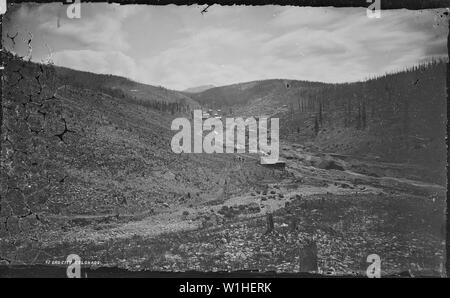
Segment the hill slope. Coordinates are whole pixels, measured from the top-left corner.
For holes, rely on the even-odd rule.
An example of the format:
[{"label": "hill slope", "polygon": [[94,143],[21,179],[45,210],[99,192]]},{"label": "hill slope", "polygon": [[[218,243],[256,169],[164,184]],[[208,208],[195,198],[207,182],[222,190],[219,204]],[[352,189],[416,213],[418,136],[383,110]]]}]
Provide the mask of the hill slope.
[{"label": "hill slope", "polygon": [[191,95],[191,97],[203,105],[209,106],[215,108],[231,107],[235,105],[242,106],[258,101],[271,100],[275,102],[281,101],[285,98],[293,97],[295,92],[302,88],[318,87],[324,85],[323,83],[289,80],[273,79],[275,80],[267,80],[242,83],[231,85],[212,88],[203,92]]},{"label": "hill slope", "polygon": [[[174,132],[169,129],[173,118],[185,115],[183,109],[167,109],[162,105],[154,107],[146,101],[126,96],[112,96],[103,92],[107,87],[118,86],[125,93],[129,86],[145,91],[146,97],[158,100],[162,98],[158,87],[140,85],[122,78],[91,74],[23,61],[5,53],[4,59],[6,64],[5,74],[7,79],[4,88],[2,133],[0,221],[0,236],[6,235],[13,236],[21,232],[32,233],[37,230],[62,229],[68,225],[60,224],[50,219],[69,219],[81,216],[157,213],[182,205],[195,205],[200,202],[219,199],[242,191],[265,177],[270,177],[271,172],[254,163],[242,172],[240,163],[232,156],[204,154],[178,155],[172,152],[170,142]],[[163,103],[175,103],[179,100],[188,99],[176,92],[168,91]]]},{"label": "hill slope", "polygon": [[201,86],[193,87],[183,90],[183,92],[188,93],[199,93],[215,87],[214,85],[203,85]]},{"label": "hill slope", "polygon": [[187,111],[192,108],[198,107],[198,104],[189,97],[179,92],[167,89],[161,86],[158,87],[135,82],[126,78],[110,75],[96,74],[88,72],[74,70],[62,67],[54,67],[59,80],[59,85],[67,84],[79,88],[85,88],[102,92],[118,98],[126,98],[135,100],[153,107],[166,104],[178,105],[180,110]]},{"label": "hill slope", "polygon": [[438,179],[443,184],[445,180],[446,148],[445,142],[447,117],[446,73],[447,63],[443,61],[433,61],[398,73],[390,74],[363,82],[340,84],[330,84],[284,80],[269,80],[244,83],[210,89],[204,92],[191,95],[195,100],[207,106],[218,107],[239,116],[257,116],[262,115],[275,116],[280,119],[280,136],[286,141],[312,145],[320,151],[343,155],[350,154],[391,162],[416,164],[427,167],[429,171],[423,172],[417,178],[428,180]]}]

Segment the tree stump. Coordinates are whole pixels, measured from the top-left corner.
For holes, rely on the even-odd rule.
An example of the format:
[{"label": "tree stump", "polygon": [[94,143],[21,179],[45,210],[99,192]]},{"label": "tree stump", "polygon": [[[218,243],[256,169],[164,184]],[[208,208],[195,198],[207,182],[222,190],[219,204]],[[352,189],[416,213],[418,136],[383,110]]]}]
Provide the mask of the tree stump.
[{"label": "tree stump", "polygon": [[297,218],[293,217],[292,216],[290,223],[290,231],[293,232],[297,231]]},{"label": "tree stump", "polygon": [[301,247],[300,248],[299,254],[300,272],[317,272],[318,270],[317,246],[316,242],[312,240],[310,240]]},{"label": "tree stump", "polygon": [[117,218],[115,219],[119,219],[120,215],[120,210],[119,206],[116,206],[114,212],[114,216]]}]

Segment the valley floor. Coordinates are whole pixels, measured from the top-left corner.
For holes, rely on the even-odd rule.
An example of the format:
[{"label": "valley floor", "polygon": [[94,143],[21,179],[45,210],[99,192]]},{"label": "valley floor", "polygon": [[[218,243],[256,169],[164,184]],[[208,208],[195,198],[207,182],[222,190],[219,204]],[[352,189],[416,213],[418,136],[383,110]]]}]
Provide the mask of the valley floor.
[{"label": "valley floor", "polygon": [[[59,221],[71,221],[64,231],[54,230],[43,235],[43,241],[37,246],[24,245],[16,249],[15,258],[26,264],[41,263],[50,260],[64,260],[71,252],[80,255],[83,260],[97,262],[102,266],[117,266],[131,270],[174,271],[229,271],[246,270],[288,272],[288,273],[305,271],[305,255],[317,260],[317,271],[322,274],[337,275],[364,275],[369,264],[365,261],[369,254],[378,254],[381,259],[382,275],[393,275],[408,271],[410,275],[442,275],[445,257],[445,187],[415,180],[409,173],[411,165],[386,164],[379,162],[312,152],[304,146],[290,143],[283,145],[281,157],[286,160],[286,168],[280,178],[264,183],[267,187],[251,186],[248,192],[240,195],[212,197],[196,204],[180,203],[154,213],[126,214],[120,215],[58,217]],[[242,167],[259,161],[255,156],[243,155]],[[267,213],[273,214],[274,230],[267,231]],[[281,171],[273,169],[274,173]]]}]

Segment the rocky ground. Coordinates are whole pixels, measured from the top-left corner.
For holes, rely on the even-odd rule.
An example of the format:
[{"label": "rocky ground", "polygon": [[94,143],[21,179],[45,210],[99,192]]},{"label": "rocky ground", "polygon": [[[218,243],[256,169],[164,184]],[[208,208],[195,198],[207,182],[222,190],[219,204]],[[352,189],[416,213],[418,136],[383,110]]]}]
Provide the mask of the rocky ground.
[{"label": "rocky ground", "polygon": [[[291,272],[303,272],[305,250],[314,242],[317,259],[317,271],[322,274],[337,275],[364,275],[368,264],[365,259],[369,254],[376,253],[382,258],[382,274],[391,275],[406,272],[411,275],[443,275],[445,236],[445,187],[404,178],[383,175],[383,168],[385,173],[401,173],[401,165],[389,165],[373,161],[361,170],[361,161],[347,158],[343,160],[329,155],[308,152],[304,146],[284,143],[282,155],[288,161],[285,171],[272,170],[280,178],[260,185],[254,185],[245,193],[228,197],[206,196],[193,202],[192,198],[185,197],[164,210],[135,216],[60,218],[60,222],[65,220],[64,231],[54,231],[43,236],[42,246],[29,250],[34,244],[24,243],[15,253],[26,263],[63,259],[71,252],[77,252],[84,260],[99,261],[102,266],[117,266],[133,270],[174,271],[228,271],[245,270]],[[273,214],[274,230],[268,233],[266,219],[268,213]],[[258,162],[254,156],[246,155],[242,165]],[[404,166],[403,173],[410,172],[408,166]]]}]

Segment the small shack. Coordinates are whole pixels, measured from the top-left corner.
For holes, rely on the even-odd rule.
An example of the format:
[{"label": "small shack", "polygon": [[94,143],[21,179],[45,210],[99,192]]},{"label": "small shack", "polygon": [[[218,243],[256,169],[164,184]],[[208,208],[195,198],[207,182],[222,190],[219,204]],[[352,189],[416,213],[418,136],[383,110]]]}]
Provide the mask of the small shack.
[{"label": "small shack", "polygon": [[260,161],[260,164],[266,167],[267,167],[280,170],[284,170],[286,166],[286,162],[284,160],[280,160],[274,161],[270,159],[263,157],[262,157]]}]

